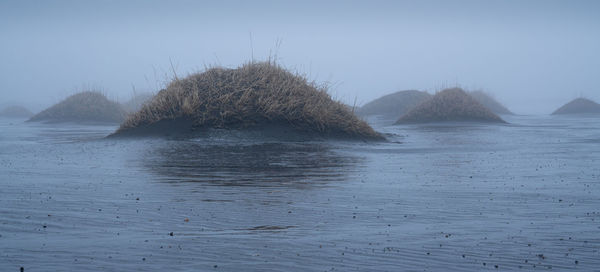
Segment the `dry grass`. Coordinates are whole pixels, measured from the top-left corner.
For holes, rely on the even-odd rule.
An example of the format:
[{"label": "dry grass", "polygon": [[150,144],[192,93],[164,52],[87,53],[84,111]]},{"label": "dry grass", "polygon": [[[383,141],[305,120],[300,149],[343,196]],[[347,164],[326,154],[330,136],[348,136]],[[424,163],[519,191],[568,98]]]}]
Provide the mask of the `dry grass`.
[{"label": "dry grass", "polygon": [[481,104],[493,112],[497,114],[513,115],[511,114],[514,114],[489,94],[483,91],[478,90],[480,91],[473,91],[468,93],[474,98]]},{"label": "dry grass", "polygon": [[430,93],[414,90],[406,90],[397,92],[383,96],[368,103],[358,109],[356,113],[362,116],[375,115],[381,115],[387,118],[393,119],[397,119],[404,114],[425,101],[431,98]]},{"label": "dry grass", "polygon": [[4,117],[23,118],[27,118],[32,117],[33,113],[27,109],[21,106],[9,106],[0,110],[0,116]]},{"label": "dry grass", "polygon": [[600,113],[600,104],[597,103],[588,99],[582,98],[578,98],[564,105],[552,113],[553,115],[562,114],[577,114],[596,113]]},{"label": "dry grass", "polygon": [[118,123],[124,120],[126,114],[122,107],[119,103],[109,100],[102,93],[94,91],[85,91],[73,95],[53,106],[33,116],[29,121],[62,122],[103,122]]},{"label": "dry grass", "polygon": [[438,93],[430,99],[424,102],[401,117],[396,124],[409,123],[447,122],[457,121],[461,122],[465,121],[484,122],[504,122],[501,118],[482,105],[460,88],[453,88],[444,90]]},{"label": "dry grass", "polygon": [[236,69],[211,68],[201,73],[193,74],[183,79],[175,79],[139,111],[129,116],[115,134],[141,127],[147,127],[160,121],[181,119],[192,120],[192,128],[247,128],[261,125],[276,124],[288,125],[302,132],[313,132],[323,135],[335,135],[365,138],[382,138],[368,124],[357,117],[343,104],[333,100],[324,87],[318,86],[304,77],[287,71],[278,65],[270,62],[248,63]]}]

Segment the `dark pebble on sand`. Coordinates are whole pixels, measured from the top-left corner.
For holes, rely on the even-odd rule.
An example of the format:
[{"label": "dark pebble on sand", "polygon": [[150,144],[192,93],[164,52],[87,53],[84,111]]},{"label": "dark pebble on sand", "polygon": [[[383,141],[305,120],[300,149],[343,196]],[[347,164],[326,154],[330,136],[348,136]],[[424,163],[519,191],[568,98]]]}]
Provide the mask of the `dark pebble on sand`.
[{"label": "dark pebble on sand", "polygon": [[541,259],[546,259],[546,257],[542,254],[538,254],[537,257]]}]

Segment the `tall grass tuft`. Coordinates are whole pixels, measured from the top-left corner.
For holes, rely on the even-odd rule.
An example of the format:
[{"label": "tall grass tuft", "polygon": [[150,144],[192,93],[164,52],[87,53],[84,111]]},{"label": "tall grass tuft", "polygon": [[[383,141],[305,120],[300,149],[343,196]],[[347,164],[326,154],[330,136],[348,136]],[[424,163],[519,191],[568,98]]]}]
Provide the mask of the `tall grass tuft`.
[{"label": "tall grass tuft", "polygon": [[398,119],[397,124],[414,123],[443,122],[462,122],[466,121],[475,122],[504,122],[501,118],[482,105],[460,88],[450,88],[442,91],[436,94],[430,99],[424,102]]},{"label": "tall grass tuft", "polygon": [[192,120],[192,128],[245,128],[269,124],[282,124],[303,132],[313,132],[323,135],[337,135],[364,138],[381,138],[380,134],[374,131],[368,124],[357,117],[343,104],[332,99],[325,87],[319,86],[300,75],[289,72],[274,62],[249,62],[235,69],[217,67],[183,78],[175,78],[165,89],[160,91],[151,101],[147,103],[136,113],[130,115],[116,132],[116,134],[142,127],[148,127],[158,122],[181,119]]},{"label": "tall grass tuft", "polygon": [[566,104],[561,107],[552,113],[553,115],[570,114],[600,114],[600,104],[585,98],[577,98]]},{"label": "tall grass tuft", "polygon": [[73,95],[43,111],[30,118],[29,121],[58,122],[80,122],[84,123],[91,122],[98,122],[119,123],[124,120],[126,113],[119,103],[107,99],[105,95],[96,91],[84,91]]}]

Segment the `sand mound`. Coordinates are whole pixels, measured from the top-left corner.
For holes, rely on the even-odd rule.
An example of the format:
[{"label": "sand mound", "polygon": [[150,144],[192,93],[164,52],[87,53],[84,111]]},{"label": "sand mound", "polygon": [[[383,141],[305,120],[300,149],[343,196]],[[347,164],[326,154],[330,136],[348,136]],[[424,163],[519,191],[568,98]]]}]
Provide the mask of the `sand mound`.
[{"label": "sand mound", "polygon": [[21,106],[9,106],[0,110],[0,117],[24,118],[28,118],[32,116],[33,114],[32,112],[25,108]]},{"label": "sand mound", "polygon": [[123,103],[122,102],[123,109],[129,113],[132,113],[136,112],[140,110],[144,104],[150,101],[154,95],[151,93],[138,93],[140,94],[135,94],[131,99]]},{"label": "sand mound", "polygon": [[397,120],[401,116],[425,101],[431,98],[430,93],[413,90],[406,90],[397,92],[383,96],[368,103],[356,110],[357,114],[362,116],[379,115],[383,116],[386,118]]},{"label": "sand mound", "polygon": [[93,91],[85,91],[71,96],[57,104],[31,117],[28,121],[61,122],[67,122],[90,123],[99,122],[118,123],[124,120],[126,114],[122,107],[119,103],[109,100],[101,93]]},{"label": "sand mound", "polygon": [[482,105],[460,88],[454,88],[441,91],[428,100],[411,110],[400,118],[396,123],[398,124],[415,123],[442,122],[504,122],[501,118]]},{"label": "sand mound", "polygon": [[476,100],[485,107],[497,114],[512,115],[513,113],[500,103],[497,100],[487,93],[482,91],[475,91],[468,93]]},{"label": "sand mound", "polygon": [[564,105],[552,113],[553,115],[568,114],[589,114],[591,113],[596,114],[600,114],[600,104],[597,103],[588,99],[582,98],[578,98]]},{"label": "sand mound", "polygon": [[190,131],[208,128],[243,129],[275,125],[284,128],[292,128],[299,132],[316,134],[320,136],[372,139],[382,138],[368,124],[357,117],[341,103],[331,99],[324,88],[315,85],[303,77],[289,72],[274,63],[262,62],[246,64],[236,69],[212,68],[202,73],[194,74],[182,79],[175,79],[166,89],[161,91],[137,113],[130,115],[114,135],[124,134],[149,133],[155,127],[163,127],[170,129],[177,127]]}]

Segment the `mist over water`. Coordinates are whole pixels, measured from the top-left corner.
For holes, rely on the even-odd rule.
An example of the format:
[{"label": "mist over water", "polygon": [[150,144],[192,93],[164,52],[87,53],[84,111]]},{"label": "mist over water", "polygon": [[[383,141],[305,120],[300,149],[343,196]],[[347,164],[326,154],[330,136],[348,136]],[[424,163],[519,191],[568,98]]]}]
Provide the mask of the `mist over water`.
[{"label": "mist over water", "polygon": [[[581,96],[600,102],[597,86],[600,40],[600,1],[225,1],[0,1],[0,267],[2,271],[371,271],[594,270],[600,266],[600,105],[580,98],[549,114],[562,105]],[[332,97],[350,105],[360,105],[387,94],[360,109],[341,105],[319,90],[324,83]],[[191,78],[183,76],[215,66],[234,68],[248,62],[254,62],[234,70],[214,69]],[[30,116],[86,88],[103,92],[82,92],[38,115]],[[481,93],[472,94],[466,91],[484,89],[509,109]],[[316,88],[288,71],[299,73],[316,82]],[[147,102],[151,96],[174,79],[172,86]]]},{"label": "mist over water", "polygon": [[490,92],[513,111],[522,114],[547,114],[579,95],[600,101],[600,92],[595,83],[598,70],[600,38],[596,33],[600,25],[600,4],[595,1],[384,1],[304,1],[300,4],[275,1],[221,1],[217,3],[190,1],[112,1],[92,2],[70,1],[3,1],[0,5],[0,28],[3,38],[0,48],[0,75],[0,101],[1,105],[22,104],[37,112],[88,86],[103,90],[111,98],[123,100],[131,97],[133,91],[158,91],[173,75],[173,71],[180,75],[203,70],[206,65],[237,66],[252,59],[264,60],[271,56],[288,68],[305,74],[318,82],[329,82],[331,95],[349,104],[362,104],[385,94],[404,89],[435,90],[458,85],[470,89],[483,89]]}]

